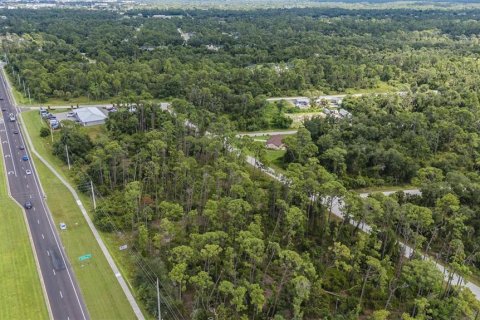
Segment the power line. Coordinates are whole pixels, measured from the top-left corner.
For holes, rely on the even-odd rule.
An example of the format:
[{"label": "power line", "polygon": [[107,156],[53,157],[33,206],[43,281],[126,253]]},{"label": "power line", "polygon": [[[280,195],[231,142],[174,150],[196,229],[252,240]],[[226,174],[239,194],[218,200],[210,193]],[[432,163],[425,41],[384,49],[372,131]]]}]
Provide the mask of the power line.
[{"label": "power line", "polygon": [[[144,273],[151,285],[155,288],[157,287],[156,280],[158,276],[152,269],[148,262],[139,254],[137,248],[133,242],[130,246],[133,256],[136,260],[134,261],[140,268]],[[178,309],[173,299],[168,292],[170,288],[168,288],[161,282],[159,282],[159,285],[164,292],[162,300],[170,314],[175,319],[185,319],[182,313]],[[117,227],[114,223],[114,218],[109,212],[104,212],[110,219],[110,224],[113,228],[116,233],[122,233]],[[104,198],[93,183],[90,186],[92,191],[102,200],[104,200]],[[90,176],[87,174],[88,178]]]}]

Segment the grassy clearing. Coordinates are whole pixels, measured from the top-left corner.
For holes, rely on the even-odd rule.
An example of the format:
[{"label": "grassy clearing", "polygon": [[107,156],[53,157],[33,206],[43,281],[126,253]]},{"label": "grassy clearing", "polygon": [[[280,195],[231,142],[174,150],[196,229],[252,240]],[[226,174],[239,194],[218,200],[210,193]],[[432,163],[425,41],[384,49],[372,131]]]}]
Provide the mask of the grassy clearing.
[{"label": "grassy clearing", "polygon": [[325,114],[322,112],[306,112],[302,113],[291,113],[285,114],[285,115],[293,120],[291,127],[292,128],[298,128],[303,127],[303,121],[312,119],[313,118],[317,117],[324,118]]},{"label": "grassy clearing", "polygon": [[270,137],[270,135],[264,135],[260,136],[256,136],[252,137],[254,141],[261,141],[266,142]]},{"label": "grassy clearing", "polygon": [[382,192],[395,191],[413,189],[419,188],[415,186],[410,184],[402,184],[404,185],[388,186],[375,186],[352,190],[358,193],[365,193]]},{"label": "grassy clearing", "polygon": [[[94,319],[133,319],[135,316],[118,282],[99,247],[73,197],[68,190],[50,171],[44,164],[34,157],[35,162],[43,186],[48,197],[47,200],[57,227],[60,222],[66,222],[68,230],[60,232],[62,240],[75,272],[90,315]],[[51,154],[51,137],[43,139],[39,137],[39,130],[44,124],[35,110],[23,114],[23,118],[36,149],[48,162],[57,168],[62,175],[68,179],[66,174],[67,168],[62,162]],[[78,262],[78,257],[88,253],[92,254],[93,258],[83,263]],[[85,206],[89,208],[89,200],[87,196],[82,196]],[[112,241],[106,244],[112,249]],[[54,138],[59,134],[55,133]]]},{"label": "grassy clearing", "polygon": [[267,149],[266,152],[266,158],[270,166],[277,171],[282,172],[280,173],[285,173],[284,165],[283,160],[283,155],[284,157],[286,151],[284,150],[275,150]]},{"label": "grassy clearing", "polygon": [[0,280],[0,319],[48,319],[48,314],[30,242],[27,229],[22,211],[18,205],[8,197],[4,168],[2,160],[0,160],[0,218],[2,222],[0,226]]}]

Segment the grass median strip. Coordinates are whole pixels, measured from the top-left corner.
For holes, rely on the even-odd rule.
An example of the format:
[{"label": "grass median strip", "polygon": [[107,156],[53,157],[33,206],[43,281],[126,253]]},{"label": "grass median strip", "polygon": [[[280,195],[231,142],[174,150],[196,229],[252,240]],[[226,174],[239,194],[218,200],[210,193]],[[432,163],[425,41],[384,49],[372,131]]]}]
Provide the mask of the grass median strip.
[{"label": "grass median strip", "polygon": [[28,234],[27,227],[23,215],[22,209],[8,196],[3,161],[3,156],[0,163],[0,218],[2,222],[0,228],[0,319],[48,319],[48,313],[45,302]]},{"label": "grass median strip", "polygon": [[[92,319],[134,319],[135,316],[117,280],[86,222],[72,195],[68,190],[39,159],[34,156],[35,164],[47,197],[47,202],[52,213],[57,229],[60,222],[67,223],[67,230],[63,230],[59,233],[73,267],[89,312]],[[48,152],[49,145],[45,145],[44,141],[38,136],[39,130],[43,124],[35,111],[24,113],[23,118],[36,149],[43,156],[55,167],[59,167],[59,160]],[[79,256],[91,254],[92,258],[79,262]]]}]

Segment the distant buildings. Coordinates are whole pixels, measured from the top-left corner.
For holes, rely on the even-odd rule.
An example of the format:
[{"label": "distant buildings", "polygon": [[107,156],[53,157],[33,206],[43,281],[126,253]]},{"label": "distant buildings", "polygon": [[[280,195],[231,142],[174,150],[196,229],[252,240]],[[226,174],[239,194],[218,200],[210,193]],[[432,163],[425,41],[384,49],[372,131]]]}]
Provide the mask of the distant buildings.
[{"label": "distant buildings", "polygon": [[166,19],[179,18],[183,18],[183,15],[165,15],[161,14],[159,15],[153,15],[152,18],[161,19]]},{"label": "distant buildings", "polygon": [[316,102],[319,105],[328,106],[337,107],[341,106],[343,100],[343,96],[324,96],[322,97],[317,99]]},{"label": "distant buildings", "polygon": [[299,108],[300,109],[308,109],[310,106],[310,99],[306,98],[297,98],[299,99],[295,99],[294,102],[295,107]]},{"label": "distant buildings", "polygon": [[338,119],[351,118],[352,114],[346,110],[341,108],[340,109],[332,108],[325,108],[323,111],[326,116],[333,117]]}]

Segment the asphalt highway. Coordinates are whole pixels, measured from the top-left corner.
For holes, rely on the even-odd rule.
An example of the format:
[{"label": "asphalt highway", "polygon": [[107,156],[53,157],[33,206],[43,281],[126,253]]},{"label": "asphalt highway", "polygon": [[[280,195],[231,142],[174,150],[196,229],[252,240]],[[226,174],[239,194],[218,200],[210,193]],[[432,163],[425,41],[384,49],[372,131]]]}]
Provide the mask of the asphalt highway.
[{"label": "asphalt highway", "polygon": [[[9,93],[7,84],[3,75],[0,71],[0,104],[2,115],[0,119],[0,137],[6,168],[9,187],[12,197],[24,208],[26,202],[31,202],[32,208],[26,210],[28,225],[33,241],[36,255],[38,260],[52,315],[54,319],[72,320],[77,319],[90,319],[83,300],[73,271],[63,248],[62,243],[40,187],[38,177],[32,164],[29,151],[22,134],[22,129],[18,122],[17,110]],[[10,121],[9,117],[11,113],[15,115],[16,121]],[[28,160],[22,160],[24,156],[28,156]],[[31,173],[27,174],[28,169]]]}]

